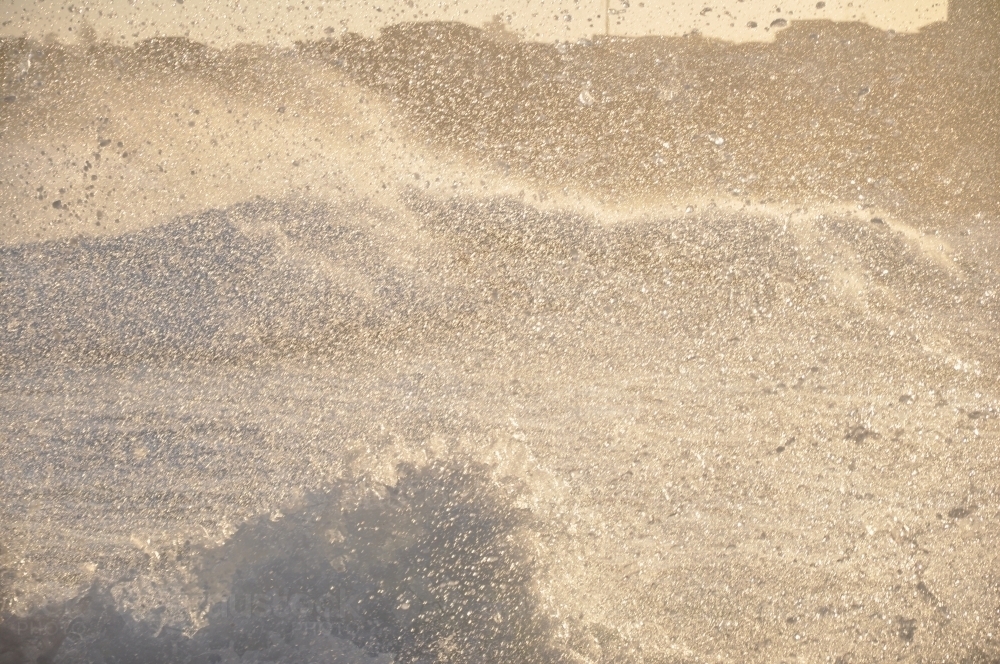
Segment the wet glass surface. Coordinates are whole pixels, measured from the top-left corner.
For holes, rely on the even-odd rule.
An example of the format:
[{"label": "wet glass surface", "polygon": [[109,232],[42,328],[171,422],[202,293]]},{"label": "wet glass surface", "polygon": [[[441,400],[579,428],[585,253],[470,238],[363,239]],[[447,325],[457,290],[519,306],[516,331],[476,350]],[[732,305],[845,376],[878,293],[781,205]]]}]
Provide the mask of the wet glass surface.
[{"label": "wet glass surface", "polygon": [[3,23],[0,188],[0,662],[406,662],[995,661],[1000,655],[1000,438],[998,259],[1000,255],[1000,13],[992,2],[721,3],[716,7],[615,2],[430,7],[418,2],[361,10],[329,5],[221,9],[189,0],[149,13],[139,5],[45,7],[10,3]]}]

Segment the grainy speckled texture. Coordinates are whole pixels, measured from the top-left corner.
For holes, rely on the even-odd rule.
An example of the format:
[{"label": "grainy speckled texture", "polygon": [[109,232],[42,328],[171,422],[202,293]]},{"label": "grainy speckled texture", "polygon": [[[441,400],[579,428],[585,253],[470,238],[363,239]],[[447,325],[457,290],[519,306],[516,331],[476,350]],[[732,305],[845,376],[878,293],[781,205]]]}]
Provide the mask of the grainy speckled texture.
[{"label": "grainy speckled texture", "polygon": [[[862,26],[792,25],[773,46],[723,46],[693,38],[558,48],[495,40],[455,25],[396,29],[375,41],[349,39],[282,51],[213,51],[180,40],[115,50],[5,41],[0,297],[0,661],[357,661],[579,662],[996,661],[1000,656],[1000,332],[995,16],[958,16],[952,23],[894,39]],[[668,52],[674,64],[662,71],[649,64]]]}]

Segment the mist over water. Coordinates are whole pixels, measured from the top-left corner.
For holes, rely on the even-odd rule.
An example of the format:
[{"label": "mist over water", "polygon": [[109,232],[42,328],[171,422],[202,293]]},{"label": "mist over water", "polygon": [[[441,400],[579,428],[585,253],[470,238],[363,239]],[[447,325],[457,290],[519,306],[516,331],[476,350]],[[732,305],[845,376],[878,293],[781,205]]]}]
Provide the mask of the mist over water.
[{"label": "mist over water", "polygon": [[993,661],[1000,657],[998,252],[998,15],[972,4],[953,6],[949,22],[900,36],[858,24],[792,22],[772,44],[728,44],[698,37],[525,42],[497,27],[400,23],[373,39],[350,35],[281,48],[245,45],[222,50],[174,37],[123,47],[4,39],[0,237],[0,662],[382,662]]}]

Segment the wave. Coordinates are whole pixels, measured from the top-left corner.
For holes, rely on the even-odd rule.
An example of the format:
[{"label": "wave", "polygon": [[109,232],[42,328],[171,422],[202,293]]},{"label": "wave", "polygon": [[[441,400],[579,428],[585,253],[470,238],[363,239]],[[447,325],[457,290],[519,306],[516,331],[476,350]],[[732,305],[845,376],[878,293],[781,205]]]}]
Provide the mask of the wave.
[{"label": "wave", "polygon": [[895,35],[857,24],[797,21],[772,44],[727,44],[697,37],[596,40],[558,46],[496,39],[490,33],[458,24],[405,24],[387,28],[377,40],[355,36],[305,43],[287,50],[248,45],[219,50],[180,38],[153,39],[131,47],[75,46],[4,39],[2,50],[5,99],[0,111],[12,157],[6,162],[3,229],[6,242],[113,232],[262,196],[279,199],[296,192],[334,200],[344,191],[389,203],[414,185],[444,193],[515,195],[524,191],[531,201],[602,211],[617,219],[655,207],[708,203],[732,207],[770,206],[862,209],[927,229],[997,216],[996,57],[988,18],[936,25],[912,35]]},{"label": "wave", "polygon": [[[715,328],[740,337],[748,325],[827,335],[844,344],[877,334],[882,326],[911,327],[921,311],[925,327],[943,329],[959,317],[985,332],[995,323],[993,308],[975,303],[977,294],[996,286],[992,272],[918,243],[886,222],[798,215],[784,221],[718,210],[681,218],[607,227],[579,214],[542,211],[514,199],[439,199],[413,190],[405,200],[406,211],[419,225],[408,233],[396,232],[408,224],[391,210],[372,206],[257,200],[132,233],[22,245],[0,251],[0,271],[5,295],[0,314],[6,364],[49,358],[104,360],[170,359],[248,361],[259,358],[335,353],[347,348],[446,339],[457,334],[523,336],[541,318],[560,332],[586,327],[599,337],[614,327],[629,327],[637,336]],[[837,320],[867,318],[851,339],[831,330]],[[971,303],[956,307],[954,297]]]}]

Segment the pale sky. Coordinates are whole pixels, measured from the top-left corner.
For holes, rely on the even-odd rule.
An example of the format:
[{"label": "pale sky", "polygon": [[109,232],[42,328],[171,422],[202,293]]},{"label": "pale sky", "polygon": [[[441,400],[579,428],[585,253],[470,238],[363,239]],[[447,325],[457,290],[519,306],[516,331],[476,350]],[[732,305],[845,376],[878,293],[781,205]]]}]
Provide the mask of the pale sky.
[{"label": "pale sky", "polygon": [[831,19],[841,21],[863,21],[880,28],[908,32],[946,18],[948,0],[711,0],[416,0],[0,0],[0,35],[42,38],[52,35],[64,42],[73,42],[89,32],[85,24],[95,29],[97,38],[123,44],[156,36],[185,36],[221,47],[242,42],[270,42],[284,45],[300,39],[315,39],[349,30],[371,36],[384,26],[404,21],[459,20],[479,27],[499,15],[509,28],[526,39],[543,41],[572,40],[609,32],[615,35],[681,35],[696,30],[707,36],[737,41],[770,40],[781,25],[771,26],[777,20]]}]

